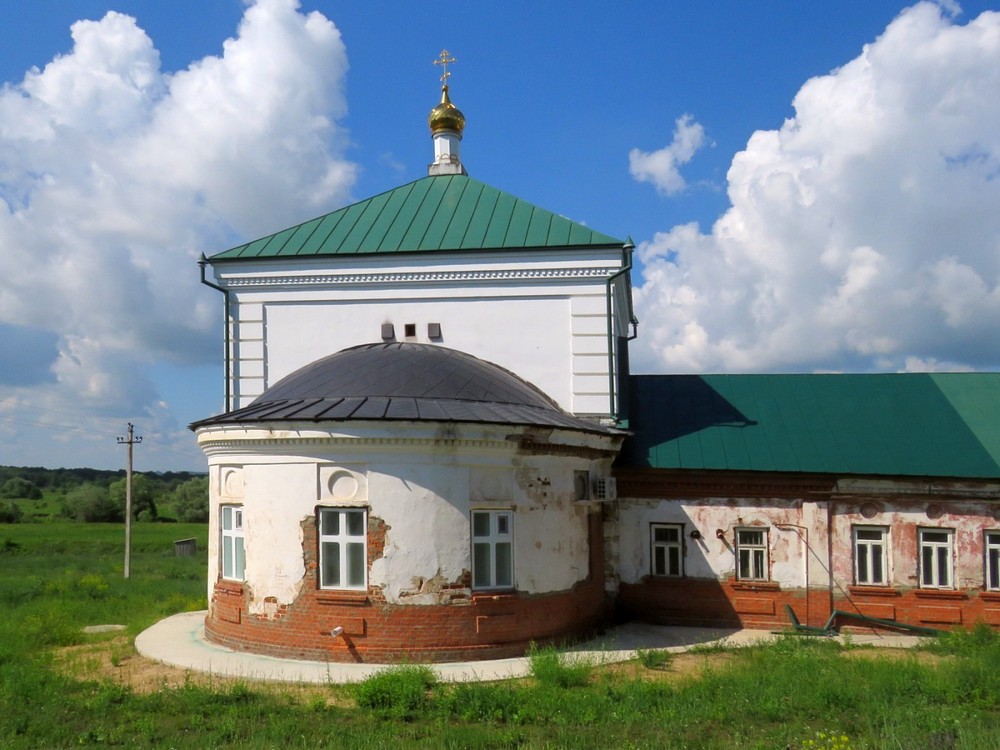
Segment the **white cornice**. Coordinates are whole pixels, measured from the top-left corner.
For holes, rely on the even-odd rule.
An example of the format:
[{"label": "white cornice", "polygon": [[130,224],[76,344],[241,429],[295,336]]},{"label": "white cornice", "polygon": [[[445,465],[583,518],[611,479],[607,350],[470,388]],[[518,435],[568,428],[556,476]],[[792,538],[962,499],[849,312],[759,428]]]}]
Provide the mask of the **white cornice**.
[{"label": "white cornice", "polygon": [[235,276],[224,277],[226,287],[297,286],[384,285],[415,284],[435,284],[502,281],[604,279],[621,270],[619,266],[599,267],[442,271],[379,273],[311,273]]},{"label": "white cornice", "polygon": [[254,453],[263,452],[281,455],[291,449],[299,449],[307,446],[349,448],[353,451],[374,448],[391,451],[411,448],[436,449],[462,449],[466,451],[486,451],[494,453],[514,453],[517,449],[517,444],[509,440],[418,438],[394,437],[294,436],[275,436],[264,431],[249,431],[236,437],[231,433],[214,437],[210,430],[198,436],[199,446],[207,456],[249,452]]}]

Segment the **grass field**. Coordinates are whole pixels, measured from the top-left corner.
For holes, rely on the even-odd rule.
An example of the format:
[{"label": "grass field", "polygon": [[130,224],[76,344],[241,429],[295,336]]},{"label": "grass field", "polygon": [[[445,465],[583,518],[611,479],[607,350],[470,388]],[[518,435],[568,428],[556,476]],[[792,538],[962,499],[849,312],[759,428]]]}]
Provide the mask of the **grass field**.
[{"label": "grass field", "polygon": [[[134,524],[131,579],[122,579],[123,529],[120,525],[50,523],[0,525],[0,596],[5,616],[0,622],[0,748],[125,747],[206,748],[629,748],[898,748],[903,749],[1000,748],[1000,638],[986,629],[944,638],[927,649],[909,652],[881,652],[797,636],[729,653],[712,648],[673,658],[645,651],[638,662],[614,667],[566,664],[557,652],[543,651],[533,655],[533,677],[510,683],[442,685],[419,666],[389,670],[358,686],[290,687],[189,677],[136,689],[97,668],[98,660],[65,658],[76,649],[112,652],[111,660],[134,659],[130,638],[168,613],[205,608],[205,525]],[[195,557],[174,557],[173,540],[195,536],[201,552]],[[84,625],[122,623],[128,635],[83,635]]]}]

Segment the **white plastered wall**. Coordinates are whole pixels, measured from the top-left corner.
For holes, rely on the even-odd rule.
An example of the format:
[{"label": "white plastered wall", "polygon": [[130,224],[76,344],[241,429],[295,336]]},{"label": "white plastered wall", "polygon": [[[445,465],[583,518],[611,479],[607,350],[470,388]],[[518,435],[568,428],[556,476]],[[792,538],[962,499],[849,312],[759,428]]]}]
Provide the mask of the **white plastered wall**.
[{"label": "white plastered wall", "polygon": [[[767,530],[770,580],[790,588],[805,588],[807,568],[810,586],[826,586],[829,574],[820,562],[826,558],[827,543],[825,503],[778,499],[762,502],[755,499],[642,500],[625,498],[619,501],[618,574],[623,583],[637,583],[650,574],[650,524],[655,523],[682,524],[684,540],[684,575],[688,577],[723,580],[736,575],[735,531],[739,528],[762,528]],[[691,532],[696,530],[700,538],[692,538]],[[815,554],[808,553],[807,542]]]},{"label": "white plastered wall", "polygon": [[[574,502],[574,471],[607,472],[610,459],[525,454],[507,436],[520,430],[479,425],[450,427],[443,432],[426,426],[407,428],[382,424],[337,435],[313,429],[274,431],[230,428],[198,430],[199,442],[209,457],[212,505],[209,553],[209,597],[219,574],[218,508],[221,503],[240,503],[244,509],[246,560],[245,583],[252,593],[250,611],[258,615],[295,600],[304,582],[302,522],[312,523],[317,505],[365,507],[388,526],[383,556],[370,567],[369,584],[380,587],[390,604],[446,604],[454,590],[442,590],[441,586],[459,581],[471,566],[469,515],[472,509],[512,509],[514,513],[514,560],[516,589],[529,595],[567,590],[589,574],[587,507]],[[589,450],[609,447],[611,437],[561,431],[562,442]]]},{"label": "white plastered wall", "polygon": [[[234,409],[245,405],[284,376],[317,359],[351,346],[381,341],[381,325],[392,324],[396,340],[438,344],[466,352],[509,369],[551,395],[563,409],[575,414],[604,415],[610,414],[610,352],[607,281],[622,265],[621,249],[580,249],[576,251],[549,251],[396,255],[314,261],[280,259],[219,264],[214,267],[217,281],[231,292]],[[440,326],[441,337],[430,338],[427,327],[434,322]],[[405,324],[415,325],[415,337],[405,336]]]}]

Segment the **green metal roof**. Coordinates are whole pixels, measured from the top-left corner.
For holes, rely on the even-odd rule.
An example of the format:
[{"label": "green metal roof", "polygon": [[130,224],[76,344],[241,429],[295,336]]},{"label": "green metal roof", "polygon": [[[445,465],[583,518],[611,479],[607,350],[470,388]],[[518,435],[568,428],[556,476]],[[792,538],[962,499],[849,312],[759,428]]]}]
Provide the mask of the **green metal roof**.
[{"label": "green metal roof", "polygon": [[576,247],[622,247],[622,241],[600,233],[463,175],[444,175],[426,177],[279,232],[214,255],[211,261],[386,253]]},{"label": "green metal roof", "polygon": [[640,375],[629,378],[629,428],[635,434],[626,440],[618,464],[648,468],[765,471],[878,476],[905,476],[1000,479],[1000,373],[951,373],[943,374],[715,375]]}]

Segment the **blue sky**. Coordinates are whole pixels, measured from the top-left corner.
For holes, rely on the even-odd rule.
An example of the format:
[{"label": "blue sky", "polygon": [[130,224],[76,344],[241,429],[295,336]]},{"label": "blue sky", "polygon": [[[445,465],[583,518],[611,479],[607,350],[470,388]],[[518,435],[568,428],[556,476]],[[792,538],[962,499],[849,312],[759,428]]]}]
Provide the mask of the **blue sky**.
[{"label": "blue sky", "polygon": [[0,439],[0,464],[118,467],[125,457],[115,440],[132,420],[145,441],[137,453],[138,469],[201,469],[205,464],[185,425],[221,407],[221,301],[199,282],[195,259],[423,176],[432,153],[425,117],[438,98],[440,70],[431,63],[443,47],[453,52],[451,96],[467,117],[462,159],[473,177],[611,235],[634,238],[640,263],[634,278],[641,327],[633,358],[641,371],[869,371],[997,369],[1000,353],[994,332],[1000,320],[1000,168],[1000,41],[1000,3],[806,2],[529,2],[429,4],[273,0],[73,1],[0,4],[0,217]]}]

